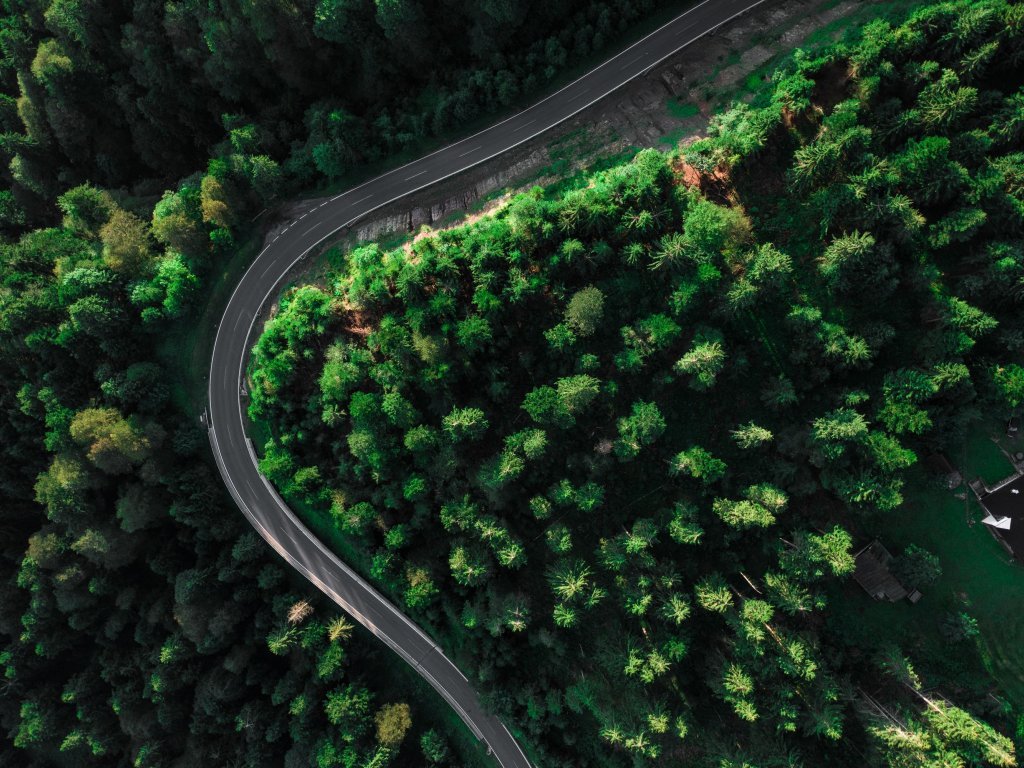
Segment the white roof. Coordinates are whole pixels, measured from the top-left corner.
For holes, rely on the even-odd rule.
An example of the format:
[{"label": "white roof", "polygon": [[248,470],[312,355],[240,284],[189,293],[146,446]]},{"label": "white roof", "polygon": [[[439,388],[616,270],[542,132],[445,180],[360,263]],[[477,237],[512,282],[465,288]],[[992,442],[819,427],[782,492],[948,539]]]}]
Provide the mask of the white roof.
[{"label": "white roof", "polygon": [[1009,530],[1011,527],[1011,518],[1008,517],[1004,517],[997,519],[990,514],[982,520],[983,523],[999,529]]}]

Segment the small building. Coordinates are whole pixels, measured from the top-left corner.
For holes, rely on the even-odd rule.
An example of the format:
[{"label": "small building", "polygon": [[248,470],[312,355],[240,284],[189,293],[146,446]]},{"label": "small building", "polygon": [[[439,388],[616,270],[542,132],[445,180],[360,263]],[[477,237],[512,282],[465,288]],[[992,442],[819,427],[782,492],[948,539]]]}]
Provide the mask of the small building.
[{"label": "small building", "polygon": [[978,493],[980,502],[987,514],[982,521],[995,538],[1002,543],[1017,560],[1024,552],[1024,475],[1016,474],[989,488],[983,486],[983,491]]},{"label": "small building", "polygon": [[886,600],[890,602],[896,602],[908,596],[908,591],[889,570],[893,557],[879,541],[875,540],[855,554],[855,570],[853,575],[858,584],[875,600]]}]

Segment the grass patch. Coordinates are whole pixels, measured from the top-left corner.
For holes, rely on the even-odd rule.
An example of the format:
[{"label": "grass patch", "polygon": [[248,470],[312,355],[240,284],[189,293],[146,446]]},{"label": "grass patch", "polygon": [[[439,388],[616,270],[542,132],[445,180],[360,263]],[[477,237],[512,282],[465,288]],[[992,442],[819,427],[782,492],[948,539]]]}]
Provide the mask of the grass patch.
[{"label": "grass patch", "polygon": [[666,107],[669,114],[676,119],[688,119],[696,116],[700,114],[700,109],[696,104],[676,98],[669,98],[666,103]]},{"label": "grass patch", "polygon": [[573,174],[564,176],[557,181],[544,188],[544,196],[549,199],[558,198],[566,192],[586,186],[591,175],[600,171],[626,162],[639,152],[638,147],[629,147],[621,151],[598,157],[589,165],[579,169]]},{"label": "grass patch", "polygon": [[754,93],[758,92],[768,84],[765,80],[763,75],[760,71],[756,71],[748,76],[744,82],[744,89],[749,92]]},{"label": "grass patch", "polygon": [[692,132],[684,127],[679,127],[674,129],[660,138],[659,139],[659,144],[671,147],[677,146],[682,139]]},{"label": "grass patch", "polygon": [[[962,500],[939,484],[920,466],[909,474],[904,506],[896,513],[873,522],[870,526],[894,556],[912,542],[939,555],[944,573],[937,582],[921,590],[926,594],[916,606],[904,601],[895,604],[873,601],[853,582],[847,582],[831,599],[833,628],[843,633],[850,645],[863,648],[869,653],[888,642],[896,642],[926,670],[936,672],[953,686],[982,696],[994,690],[1016,711],[1024,710],[1024,647],[1019,640],[1024,634],[1024,616],[1014,608],[1024,602],[1024,571],[980,522],[985,512],[965,485],[958,490],[967,494]],[[1001,424],[994,422],[980,423],[959,452],[948,454],[968,481],[978,476],[991,483],[1012,473],[1012,466],[999,447],[1014,448],[1001,434]],[[981,635],[972,643],[952,648],[939,631],[939,623],[948,612],[965,611],[977,620]]]}]

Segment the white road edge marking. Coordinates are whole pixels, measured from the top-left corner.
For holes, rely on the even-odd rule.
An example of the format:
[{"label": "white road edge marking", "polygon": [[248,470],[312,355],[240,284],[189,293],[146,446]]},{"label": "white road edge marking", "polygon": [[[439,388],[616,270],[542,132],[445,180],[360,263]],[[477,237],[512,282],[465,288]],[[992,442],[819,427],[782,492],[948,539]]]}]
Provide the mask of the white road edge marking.
[{"label": "white road edge marking", "polygon": [[[243,502],[223,460],[213,425],[213,405],[212,390],[215,378],[211,369],[211,374],[208,378],[208,408],[210,415],[209,437],[221,472],[235,501],[250,520],[259,530],[265,540],[287,561],[300,571],[313,583],[355,618],[359,619],[360,615],[317,577],[295,561],[259,522]],[[536,132],[495,152],[488,156],[474,161],[443,176],[413,189],[406,190],[397,196],[375,205],[327,233],[321,240],[299,255],[282,274],[286,274],[314,247],[363,216],[395,200],[406,196],[458,174],[469,168],[487,161],[498,155],[509,151],[569,119],[616,90],[634,78],[629,77],[565,116]],[[331,200],[336,200],[379,180],[422,161],[439,153],[447,151],[477,136],[494,129],[518,116],[513,115],[472,135],[450,145],[440,148],[434,152],[386,172],[335,196]],[[638,46],[657,33],[712,1],[703,0],[697,5],[648,34],[621,52],[535,104],[537,106],[553,98],[576,83]],[[681,44],[649,66],[653,68],[680,50],[739,16],[764,3],[766,0],[757,0],[713,27]],[[331,553],[298,521],[298,528],[340,566],[342,570],[352,573],[355,579],[366,587],[371,594],[380,594]],[[272,245],[268,244],[256,257],[236,285],[225,307],[224,315],[226,315],[246,278],[261,258]],[[378,633],[372,625],[364,625],[403,658],[408,660],[408,654],[388,637]],[[421,635],[425,636],[424,632],[387,601],[382,601],[393,611]],[[211,365],[216,356],[216,351],[224,323],[220,322],[217,327],[211,358]],[[480,730],[468,722],[463,709],[455,701],[449,701],[475,734]],[[261,313],[259,311],[253,318],[245,338],[245,349],[247,353],[254,324]],[[242,382],[247,354],[240,360],[237,381]],[[244,429],[244,417],[241,398],[237,399],[239,418]],[[260,305],[261,310],[277,285],[276,281],[265,295]],[[284,506],[285,513],[297,521],[290,509]],[[374,196],[371,194],[350,205],[355,205]],[[512,739],[516,747],[526,760],[525,755],[517,742]],[[444,690],[438,690],[448,701],[451,697]],[[507,729],[502,723],[502,727],[508,733]],[[287,232],[287,226],[281,233]]]}]

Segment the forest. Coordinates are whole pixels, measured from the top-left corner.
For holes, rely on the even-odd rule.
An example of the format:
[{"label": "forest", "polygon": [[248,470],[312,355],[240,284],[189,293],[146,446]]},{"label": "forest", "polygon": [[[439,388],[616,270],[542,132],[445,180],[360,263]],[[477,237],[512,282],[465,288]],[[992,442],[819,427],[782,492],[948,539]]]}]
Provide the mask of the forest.
[{"label": "forest", "polygon": [[241,517],[215,473],[205,433],[179,394],[188,371],[167,340],[190,334],[226,263],[255,237],[252,217],[293,191],[331,184],[526,99],[609,45],[659,5],[651,0],[483,0],[300,0],[293,2],[18,0],[0,5],[0,526],[0,764],[7,766],[298,766],[477,765],[481,757],[465,747],[466,733],[411,673],[401,677],[390,654],[288,570]]},{"label": "forest", "polygon": [[3,160],[0,230],[52,223],[54,199],[62,192],[84,182],[143,196],[157,194],[220,157],[216,177],[230,176],[235,187],[263,204],[286,191],[330,183],[397,154],[421,149],[425,141],[535,98],[537,92],[572,67],[622,40],[622,34],[669,0],[313,0],[241,2],[234,0],[107,0],[13,0],[0,9],[0,154]]},{"label": "forest", "polygon": [[[1024,399],[1024,320],[1024,6],[1002,0],[958,1],[918,7],[903,23],[870,22],[858,41],[795,57],[774,75],[770,104],[737,106],[713,119],[706,137],[667,154],[651,150],[567,186],[519,194],[487,217],[386,250],[373,243],[353,249],[329,278],[285,291],[252,354],[249,415],[267,433],[260,468],[298,509],[331,521],[373,581],[437,636],[544,766],[692,765],[719,768],[798,766],[1014,766],[1024,720],[989,678],[950,674],[978,654],[969,612],[921,620],[941,622],[948,657],[940,664],[885,636],[869,647],[851,643],[830,621],[843,601],[870,597],[839,588],[854,571],[853,549],[904,508],[907,472],[927,455],[957,446],[980,413],[1004,420]],[[911,545],[894,565],[907,585],[926,587],[942,567],[933,554]]]},{"label": "forest", "polygon": [[206,436],[195,417],[170,396],[180,362],[159,355],[159,341],[193,306],[230,230],[204,218],[199,190],[185,185],[160,200],[147,221],[103,190],[84,183],[57,198],[60,222],[0,245],[0,354],[2,541],[0,564],[0,661],[2,665],[0,763],[6,766],[207,766],[212,765],[385,766],[403,750],[408,760],[426,765],[459,765],[446,724],[433,729],[408,689],[386,684],[389,656],[279,562],[233,506],[211,464]]}]

